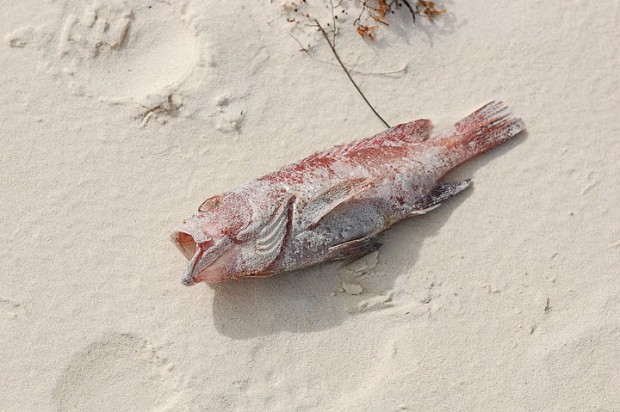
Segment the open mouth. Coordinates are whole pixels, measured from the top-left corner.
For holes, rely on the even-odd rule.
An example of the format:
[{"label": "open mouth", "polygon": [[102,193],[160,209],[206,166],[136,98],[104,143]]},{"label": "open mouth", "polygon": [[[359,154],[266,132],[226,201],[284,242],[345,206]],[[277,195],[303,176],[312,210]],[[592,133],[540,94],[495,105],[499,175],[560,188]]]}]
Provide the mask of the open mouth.
[{"label": "open mouth", "polygon": [[189,261],[182,280],[183,285],[192,286],[195,282],[194,278],[198,273],[197,267],[201,262],[204,253],[209,247],[213,245],[212,241],[197,243],[192,235],[179,229],[177,229],[171,233],[171,240]]},{"label": "open mouth", "polygon": [[183,232],[179,230],[176,230],[171,233],[171,240],[188,260],[192,258],[196,251],[196,243],[194,239],[190,234]]},{"label": "open mouth", "polygon": [[213,240],[209,239],[198,243],[193,236],[181,229],[177,229],[171,233],[171,240],[189,261],[182,280],[183,284],[189,286],[201,281],[200,275],[203,272],[221,257],[221,253],[217,253],[226,247],[226,242],[220,242],[216,245]]}]

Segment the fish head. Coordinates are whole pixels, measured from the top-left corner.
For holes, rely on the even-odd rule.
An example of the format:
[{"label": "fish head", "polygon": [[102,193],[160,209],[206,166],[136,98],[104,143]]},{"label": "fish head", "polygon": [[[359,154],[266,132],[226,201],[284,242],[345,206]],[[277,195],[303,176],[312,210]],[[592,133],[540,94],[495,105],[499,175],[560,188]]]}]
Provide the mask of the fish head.
[{"label": "fish head", "polygon": [[251,209],[245,198],[234,194],[218,195],[206,200],[200,207],[198,212],[173,230],[171,234],[171,240],[189,261],[183,278],[182,283],[189,286],[199,282],[221,282],[236,276],[239,272],[240,248],[239,233],[250,224],[252,217]]}]

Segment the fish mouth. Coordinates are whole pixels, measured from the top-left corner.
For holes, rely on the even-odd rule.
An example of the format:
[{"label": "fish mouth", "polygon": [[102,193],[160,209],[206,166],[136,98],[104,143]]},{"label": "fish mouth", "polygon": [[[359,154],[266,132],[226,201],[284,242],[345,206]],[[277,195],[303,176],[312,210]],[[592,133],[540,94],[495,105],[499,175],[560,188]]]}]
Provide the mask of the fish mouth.
[{"label": "fish mouth", "polygon": [[176,228],[178,229],[173,230],[170,236],[170,239],[186,258],[189,260],[194,256],[196,248],[196,242],[191,234],[181,228]]},{"label": "fish mouth", "polygon": [[207,248],[212,246],[213,242],[209,241],[205,242],[197,242],[191,234],[183,228],[178,228],[173,230],[170,236],[171,240],[181,252],[189,261],[181,282],[187,286],[191,286],[195,284],[194,276],[197,274],[197,267],[201,260]]},{"label": "fish mouth", "polygon": [[210,281],[210,277],[218,278],[210,274],[203,273],[223,255],[223,251],[227,248],[228,244],[224,238],[216,242],[208,238],[202,241],[198,241],[195,237],[181,228],[173,231],[171,235],[171,240],[189,261],[182,279],[182,285],[190,286],[202,281]]}]

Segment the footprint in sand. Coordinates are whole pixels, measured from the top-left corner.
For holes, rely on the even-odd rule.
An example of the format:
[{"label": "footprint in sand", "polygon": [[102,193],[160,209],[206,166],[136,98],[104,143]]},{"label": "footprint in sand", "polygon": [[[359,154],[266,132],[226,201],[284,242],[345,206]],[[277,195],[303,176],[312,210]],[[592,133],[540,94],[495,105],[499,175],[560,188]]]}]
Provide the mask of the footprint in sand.
[{"label": "footprint in sand", "polygon": [[199,20],[191,17],[182,2],[176,1],[151,0],[147,2],[138,0],[97,0],[86,2],[79,0],[68,0],[63,7],[62,15],[54,28],[43,26],[18,28],[5,36],[4,41],[15,50],[33,48],[41,52],[42,63],[38,66],[48,72],[60,76],[67,83],[74,94],[96,98],[112,104],[126,103],[139,107],[142,113],[154,113],[150,116],[170,116],[175,110],[165,110],[172,96],[178,95],[181,88],[191,75],[201,76],[197,71],[204,67],[198,32]]},{"label": "footprint in sand", "polygon": [[216,99],[215,104],[217,114],[216,129],[228,133],[241,130],[241,126],[244,119],[243,103],[243,99],[234,99],[227,95],[222,95]]},{"label": "footprint in sand", "polygon": [[148,345],[146,341],[133,334],[110,333],[87,347],[75,355],[62,375],[54,391],[54,398],[58,411],[71,411],[86,410],[90,411],[131,410],[137,411],[174,409],[179,406],[180,394],[178,387],[178,380],[174,374],[172,366],[154,349]]},{"label": "footprint in sand", "polygon": [[198,63],[199,54],[196,38],[179,7],[160,1],[113,1],[96,1],[86,7],[82,1],[73,1],[67,8],[63,25],[58,36],[58,56],[63,73],[68,77],[75,88],[83,88],[84,93],[106,99],[143,98],[151,94],[157,94],[184,80]]},{"label": "footprint in sand", "polygon": [[22,304],[14,300],[10,299],[4,298],[0,296],[0,320],[6,320],[13,321],[18,319],[23,313],[23,308]]}]

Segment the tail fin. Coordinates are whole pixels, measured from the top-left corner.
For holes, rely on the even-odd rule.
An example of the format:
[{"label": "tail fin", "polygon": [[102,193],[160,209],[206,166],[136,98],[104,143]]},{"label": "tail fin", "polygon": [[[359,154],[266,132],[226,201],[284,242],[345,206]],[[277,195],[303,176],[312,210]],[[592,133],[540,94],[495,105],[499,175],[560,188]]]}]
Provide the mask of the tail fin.
[{"label": "tail fin", "polygon": [[505,142],[523,131],[525,127],[522,120],[514,117],[508,107],[501,102],[492,101],[455,124],[454,128],[438,137],[437,141],[455,152],[457,165],[500,144]]}]

